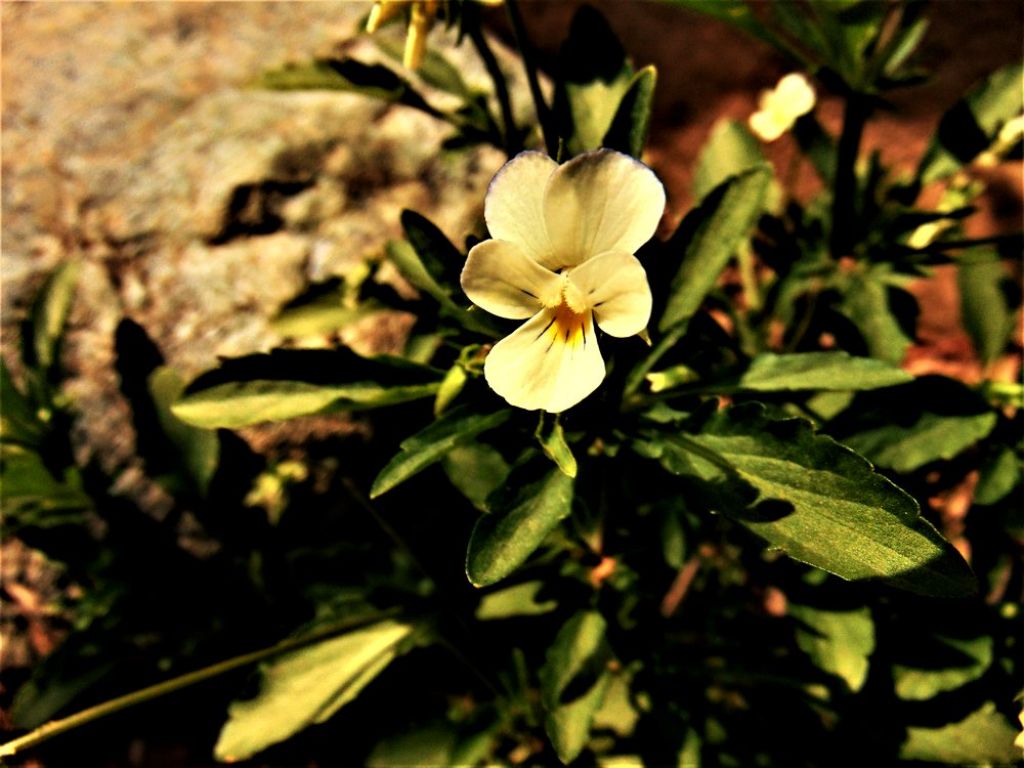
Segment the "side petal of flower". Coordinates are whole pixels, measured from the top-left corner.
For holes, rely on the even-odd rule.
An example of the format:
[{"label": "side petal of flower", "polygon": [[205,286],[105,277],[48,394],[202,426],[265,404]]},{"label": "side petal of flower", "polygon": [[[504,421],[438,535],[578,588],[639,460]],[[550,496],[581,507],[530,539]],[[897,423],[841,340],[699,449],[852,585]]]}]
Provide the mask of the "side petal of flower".
[{"label": "side petal of flower", "polygon": [[544,263],[550,253],[550,244],[544,220],[543,207],[544,194],[551,177],[557,167],[555,161],[540,152],[531,151],[518,154],[497,172],[489,187],[485,200],[485,220],[491,236],[495,239],[508,241],[519,245],[528,256]]},{"label": "side petal of flower", "polygon": [[488,385],[511,405],[528,410],[543,410],[555,413],[563,411],[580,402],[599,386],[605,375],[605,365],[599,349],[589,313],[585,314],[579,333],[566,333],[556,320],[556,310],[544,310],[493,347],[485,361],[484,372]]},{"label": "side petal of flower", "polygon": [[774,111],[765,109],[752,114],[749,119],[749,125],[752,132],[763,141],[772,142],[776,140],[790,127],[790,123]]},{"label": "side petal of flower", "polygon": [[558,168],[552,176],[544,201],[544,216],[556,263],[545,264],[553,268],[577,265],[596,254],[611,250],[633,253],[653,236],[665,208],[665,191],[661,183],[650,169],[630,156],[610,150],[599,150],[578,156]]},{"label": "side petal of flower", "polygon": [[592,309],[596,323],[604,332],[616,337],[628,337],[641,332],[649,322],[652,305],[652,297],[645,270],[637,259],[631,254],[618,251],[611,251],[596,256],[569,272],[569,279],[573,286],[578,289],[587,305]]},{"label": "side petal of flower", "polygon": [[474,304],[494,315],[510,319],[523,319],[531,317],[545,306],[559,305],[561,285],[560,277],[524,254],[521,248],[513,243],[500,240],[489,240],[478,244],[471,249],[461,275],[460,282],[465,293]]}]

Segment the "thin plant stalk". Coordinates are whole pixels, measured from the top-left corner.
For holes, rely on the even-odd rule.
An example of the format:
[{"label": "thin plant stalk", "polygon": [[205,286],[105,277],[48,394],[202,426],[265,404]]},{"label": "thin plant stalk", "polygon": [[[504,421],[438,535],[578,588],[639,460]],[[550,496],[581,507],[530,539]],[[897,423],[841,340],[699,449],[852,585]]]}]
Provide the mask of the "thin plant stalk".
[{"label": "thin plant stalk", "polygon": [[295,650],[353,629],[396,615],[399,609],[392,609],[367,616],[353,617],[331,624],[305,636],[286,639],[272,646],[237,656],[107,701],[76,713],[68,717],[51,721],[18,738],[0,745],[0,757],[11,757],[63,733],[80,727],[107,716],[213,678],[286,652]]},{"label": "thin plant stalk", "polygon": [[556,157],[558,152],[558,136],[554,126],[553,115],[542,93],[534,50],[531,45],[519,9],[517,0],[506,0],[505,6],[514,32],[527,75],[530,90],[537,114],[547,152],[552,157]]}]

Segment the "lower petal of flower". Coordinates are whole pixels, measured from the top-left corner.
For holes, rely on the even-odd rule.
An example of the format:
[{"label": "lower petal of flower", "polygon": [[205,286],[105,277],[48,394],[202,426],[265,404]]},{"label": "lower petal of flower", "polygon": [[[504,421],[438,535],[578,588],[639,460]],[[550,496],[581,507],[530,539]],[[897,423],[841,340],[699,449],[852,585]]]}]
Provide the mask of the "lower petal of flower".
[{"label": "lower petal of flower", "polygon": [[599,386],[605,375],[605,365],[598,346],[591,312],[577,313],[564,305],[554,309],[546,309],[538,313],[516,331],[495,345],[485,361],[484,373],[488,384],[511,405],[528,410],[543,410],[554,413],[563,411],[580,402]]}]

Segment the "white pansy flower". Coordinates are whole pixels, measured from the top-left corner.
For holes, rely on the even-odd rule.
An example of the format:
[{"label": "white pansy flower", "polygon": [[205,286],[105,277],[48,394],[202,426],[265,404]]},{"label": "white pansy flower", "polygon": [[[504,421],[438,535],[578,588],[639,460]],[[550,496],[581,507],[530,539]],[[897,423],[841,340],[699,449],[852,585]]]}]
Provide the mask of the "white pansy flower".
[{"label": "white pansy flower", "polygon": [[749,125],[752,131],[761,139],[766,142],[774,141],[791,128],[799,117],[810,112],[815,103],[815,91],[804,75],[800,73],[792,73],[785,76],[779,81],[774,89],[762,91],[759,98],[759,110],[750,116]]},{"label": "white pansy flower", "polygon": [[628,337],[644,331],[650,316],[652,299],[645,271],[633,253],[653,236],[665,207],[664,187],[650,169],[626,154],[600,149],[577,157],[560,166],[543,153],[525,151],[511,160],[493,178],[485,200],[485,219],[492,238],[472,248],[461,276],[462,288],[474,304],[499,317],[528,321],[490,350],[483,369],[489,386],[512,405],[529,410],[561,412],[581,401],[596,389],[606,375],[594,325],[609,336]]}]

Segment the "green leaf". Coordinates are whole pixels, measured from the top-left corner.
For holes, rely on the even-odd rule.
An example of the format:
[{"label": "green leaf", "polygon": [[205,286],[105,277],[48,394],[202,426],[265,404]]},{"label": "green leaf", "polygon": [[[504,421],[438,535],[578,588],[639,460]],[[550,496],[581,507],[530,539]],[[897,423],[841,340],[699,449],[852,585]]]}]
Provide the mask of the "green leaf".
[{"label": "green leaf", "polygon": [[1003,448],[981,466],[979,480],[975,489],[974,502],[983,505],[991,505],[1000,501],[1016,488],[1021,479],[1021,463],[1012,448]]},{"label": "green leaf", "polygon": [[435,284],[441,286],[459,286],[459,279],[465,260],[461,251],[455,247],[439,228],[423,216],[406,208],[401,215],[401,223],[407,239],[420,258],[422,265],[434,280]]},{"label": "green leaf", "polygon": [[467,551],[466,572],[471,583],[478,587],[496,583],[516,570],[541,544],[550,532],[571,513],[574,481],[558,469],[552,469],[538,481],[522,486],[510,504],[495,505],[494,511],[483,516],[473,529]]},{"label": "green leaf", "polygon": [[540,673],[542,703],[547,711],[545,726],[559,759],[566,764],[574,760],[588,743],[592,720],[603,702],[610,680],[607,664],[612,655],[605,640],[606,622],[597,611],[581,611],[565,623],[547,652],[545,663]]},{"label": "green leaf", "polygon": [[[274,90],[340,90],[344,91],[355,90],[354,85],[337,70],[338,61],[330,59],[317,59],[309,62],[286,64],[282,67],[265,71],[257,83],[258,87]],[[397,95],[390,92],[385,89],[385,95]]]},{"label": "green leaf", "polygon": [[448,412],[425,429],[402,442],[400,451],[381,471],[375,479],[370,492],[370,497],[375,498],[394,488],[433,464],[439,462],[451,451],[458,446],[469,442],[481,433],[494,428],[505,422],[511,416],[511,411],[504,410],[488,414],[473,413],[464,406]]},{"label": "green leaf", "polygon": [[478,315],[468,312],[454,302],[449,291],[440,285],[430,272],[413,246],[405,241],[390,241],[387,245],[387,253],[389,258],[407,280],[417,288],[434,298],[440,305],[443,312],[455,319],[466,328],[492,336],[500,335],[491,323]]},{"label": "green leaf", "polygon": [[454,727],[448,723],[437,723],[409,731],[391,735],[377,744],[367,759],[366,764],[367,768],[397,768],[401,766],[441,766],[452,765],[452,753],[456,746],[457,734]]},{"label": "green leaf", "polygon": [[27,344],[24,357],[27,365],[45,371],[55,364],[58,349],[66,320],[71,307],[81,266],[75,261],[68,261],[56,268],[47,279],[32,305],[28,337],[31,341],[30,348]]},{"label": "green leaf", "polygon": [[739,378],[735,389],[766,392],[820,390],[825,391],[856,391],[876,389],[906,383],[914,378],[895,366],[873,358],[853,357],[841,351],[788,354],[763,353],[754,358],[747,369]]},{"label": "green leaf", "polygon": [[582,6],[574,15],[568,36],[559,53],[560,70],[563,76],[556,86],[555,111],[559,116],[567,150],[574,155],[599,148],[610,129],[622,101],[632,83],[633,71],[626,58],[625,52],[604,17],[591,6]]},{"label": "green leaf", "polygon": [[963,656],[963,663],[938,669],[923,669],[910,666],[894,665],[892,669],[896,695],[901,699],[909,701],[928,701],[938,694],[956,689],[980,677],[991,664],[993,659],[993,640],[991,636],[981,636],[976,638],[965,640],[950,638],[943,638],[938,640]]},{"label": "green leaf", "polygon": [[793,135],[797,141],[801,151],[811,164],[827,188],[832,188],[834,181],[837,150],[835,141],[831,135],[826,132],[812,112],[798,118],[793,129]]},{"label": "green leaf", "polygon": [[[459,69],[449,61],[434,47],[428,46],[419,66],[416,70],[416,74],[423,82],[448,93],[465,98],[470,98],[473,94],[472,89],[466,84]],[[397,62],[402,62],[405,42],[395,39],[390,39],[384,36],[377,36],[374,41],[387,55]]]},{"label": "green leaf", "polygon": [[639,159],[642,155],[649,131],[654,95],[657,79],[657,70],[652,64],[635,73],[617,109],[610,127],[604,137],[602,146],[620,151]]},{"label": "green leaf", "polygon": [[302,305],[284,308],[271,322],[270,326],[273,331],[284,338],[298,338],[333,334],[347,326],[387,310],[381,303],[371,300],[361,302],[355,306],[345,306],[339,293],[334,293]]},{"label": "green leaf", "polygon": [[961,721],[938,728],[909,727],[907,738],[900,750],[900,758],[904,760],[915,760],[960,765],[1009,765],[1018,763],[1021,755],[1013,743],[1018,731],[997,711],[994,702],[988,702]]},{"label": "green leaf", "polygon": [[693,191],[695,200],[700,201],[713,189],[731,177],[750,169],[764,164],[766,161],[758,141],[743,124],[737,121],[723,118],[715,124],[707,141],[701,151],[694,176]]},{"label": "green leaf", "polygon": [[658,324],[659,330],[664,333],[688,320],[699,308],[708,292],[712,289],[720,274],[739,246],[749,235],[763,209],[764,199],[772,178],[771,169],[761,166],[744,172],[724,182],[706,197],[700,207],[688,214],[679,230],[693,233],[686,244],[680,267],[672,281],[667,304]]},{"label": "green leaf", "polygon": [[767,417],[761,404],[750,403],[703,416],[691,435],[661,436],[666,445],[674,441],[690,453],[690,466],[663,456],[659,459],[671,473],[693,474],[735,487],[737,479],[760,491],[760,499],[775,499],[792,507],[788,513],[773,519],[744,518],[742,508],[719,509],[792,557],[847,579],[880,578],[897,587],[928,596],[960,596],[972,594],[976,588],[974,576],[958,552],[920,515],[915,500],[873,469],[867,461],[825,435],[816,434],[809,422],[801,419],[774,420]]},{"label": "green leaf", "polygon": [[481,511],[488,511],[487,498],[503,484],[509,473],[509,466],[499,451],[488,445],[476,441],[463,445],[458,445],[444,456],[443,465],[446,474],[454,486]]},{"label": "green leaf", "polygon": [[926,184],[951,175],[993,143],[1001,126],[1024,111],[1024,64],[1014,63],[996,71],[978,84],[943,116],[936,134],[922,159],[918,169],[918,177],[922,183]]},{"label": "green leaf", "polygon": [[28,400],[17,387],[5,362],[0,358],[0,440],[17,443],[27,446],[38,446],[47,429],[40,421],[37,414]]},{"label": "green leaf", "polygon": [[840,312],[852,321],[862,336],[871,356],[896,365],[900,364],[911,342],[891,310],[889,299],[889,288],[884,281],[884,276],[881,272],[853,275],[846,286],[843,299],[838,308]]},{"label": "green leaf", "polygon": [[468,376],[465,369],[460,363],[456,363],[446,374],[440,385],[435,399],[434,410],[435,417],[439,417],[459,395],[467,382]]},{"label": "green leaf", "polygon": [[891,424],[857,433],[843,438],[843,443],[864,456],[877,465],[904,473],[910,472],[934,461],[952,458],[989,434],[995,426],[997,419],[996,414],[991,412],[969,415],[943,415],[925,412],[912,424]]},{"label": "green leaf", "polygon": [[329,90],[350,91],[392,102],[402,103],[434,115],[439,115],[407,81],[388,67],[378,64],[369,65],[352,59],[340,59],[324,58],[304,63],[291,63],[277,69],[265,71],[257,83],[257,87],[273,90]]},{"label": "green leaf", "polygon": [[867,678],[869,659],[875,648],[874,624],[868,607],[852,611],[827,611],[790,603],[788,613],[809,627],[809,631],[801,629],[797,633],[797,644],[812,660],[821,669],[844,680],[850,692],[858,692]]},{"label": "green leaf", "polygon": [[434,383],[387,387],[372,381],[332,385],[323,385],[300,381],[255,380],[224,383],[187,395],[170,407],[173,415],[184,422],[197,427],[235,429],[264,422],[284,420],[321,413],[369,409],[432,397],[437,393],[440,383]]},{"label": "green leaf", "polygon": [[564,474],[571,478],[575,478],[578,470],[577,461],[565,438],[564,431],[557,414],[549,417],[542,412],[534,435],[546,456],[553,461]]},{"label": "green leaf", "polygon": [[385,620],[359,630],[289,653],[263,665],[261,690],[255,698],[236,701],[229,707],[229,718],[222,729],[214,750],[215,757],[220,761],[233,762],[244,760],[274,744],[281,742],[310,725],[324,722],[343,706],[351,701],[401,653],[408,649],[415,632],[414,624]]},{"label": "green leaf", "polygon": [[546,585],[541,581],[531,581],[494,591],[483,596],[474,616],[479,620],[491,620],[519,616],[541,615],[555,610],[558,606],[558,602],[552,599],[537,601],[537,595]]},{"label": "green leaf", "polygon": [[56,477],[44,463],[41,456],[33,449],[5,442],[0,445],[0,496],[3,500],[6,527],[9,533],[21,526],[52,527],[69,523],[80,523],[80,511],[92,508],[92,500],[83,492],[77,472],[73,469],[67,469],[62,477]]},{"label": "green leaf", "polygon": [[174,415],[171,409],[173,404],[181,395],[186,387],[184,381],[176,371],[165,366],[156,369],[149,377],[148,384],[159,421],[165,435],[177,451],[179,462],[200,494],[204,495],[217,468],[219,457],[219,439],[214,431],[194,427],[184,422]]},{"label": "green leaf", "polygon": [[501,734],[501,724],[477,708],[475,713],[463,720],[460,712],[458,722],[442,720],[410,728],[408,724],[402,724],[402,730],[388,735],[376,745],[366,760],[366,768],[413,768],[431,766],[474,766],[491,763],[489,759]]},{"label": "green leaf", "polygon": [[[632,671],[624,670],[616,674],[610,675],[610,681],[601,706],[595,714],[592,723],[592,728],[610,730],[620,737],[626,738],[633,734],[642,714],[631,696]],[[642,761],[635,764],[642,768]],[[626,768],[620,764],[617,768]]]},{"label": "green leaf", "polygon": [[1008,300],[1008,293],[1012,286],[1012,282],[1003,263],[995,252],[984,250],[965,251],[959,256],[957,275],[960,294],[960,306],[964,327],[970,336],[981,361],[986,364],[993,362],[1003,353],[1015,328],[1015,308]]}]

